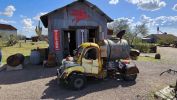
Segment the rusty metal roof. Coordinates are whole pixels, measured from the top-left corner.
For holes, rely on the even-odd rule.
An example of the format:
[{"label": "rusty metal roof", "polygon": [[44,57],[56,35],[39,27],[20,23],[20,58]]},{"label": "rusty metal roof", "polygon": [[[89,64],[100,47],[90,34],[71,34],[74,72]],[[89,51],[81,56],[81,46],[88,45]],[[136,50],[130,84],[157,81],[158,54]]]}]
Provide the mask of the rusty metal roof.
[{"label": "rusty metal roof", "polygon": [[44,15],[40,17],[41,20],[46,28],[48,27],[48,15],[49,15],[56,12],[57,11],[69,6],[73,5],[78,2],[82,2],[88,6],[93,9],[95,9],[96,13],[97,11],[98,13],[106,18],[107,22],[111,22],[114,20],[108,16],[100,9],[95,5],[91,3],[86,0],[78,0],[76,1],[61,8],[59,8]]},{"label": "rusty metal roof", "polygon": [[6,24],[0,24],[0,30],[17,30],[14,26]]}]

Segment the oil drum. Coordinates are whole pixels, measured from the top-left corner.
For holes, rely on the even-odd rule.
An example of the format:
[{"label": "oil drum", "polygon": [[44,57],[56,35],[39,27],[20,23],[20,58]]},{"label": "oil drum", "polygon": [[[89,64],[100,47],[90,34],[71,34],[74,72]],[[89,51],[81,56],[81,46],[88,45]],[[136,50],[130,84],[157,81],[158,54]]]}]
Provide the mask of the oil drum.
[{"label": "oil drum", "polygon": [[41,63],[40,58],[40,52],[36,50],[33,50],[32,52],[31,50],[30,59],[31,64],[35,65],[39,65]]}]

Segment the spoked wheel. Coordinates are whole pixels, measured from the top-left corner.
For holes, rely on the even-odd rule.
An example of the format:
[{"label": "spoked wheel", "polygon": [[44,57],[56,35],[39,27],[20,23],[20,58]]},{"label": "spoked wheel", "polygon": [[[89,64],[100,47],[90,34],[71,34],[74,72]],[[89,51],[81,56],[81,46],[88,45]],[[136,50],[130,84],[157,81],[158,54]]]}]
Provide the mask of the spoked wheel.
[{"label": "spoked wheel", "polygon": [[70,76],[69,82],[68,82],[70,87],[75,90],[79,90],[84,88],[86,84],[86,77],[83,75],[74,74]]}]

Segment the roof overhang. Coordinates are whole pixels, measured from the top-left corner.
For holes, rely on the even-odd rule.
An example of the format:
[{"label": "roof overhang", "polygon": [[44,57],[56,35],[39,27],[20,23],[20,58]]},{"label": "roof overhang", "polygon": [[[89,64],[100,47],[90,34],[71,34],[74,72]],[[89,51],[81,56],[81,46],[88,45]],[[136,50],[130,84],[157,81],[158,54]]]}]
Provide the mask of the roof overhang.
[{"label": "roof overhang", "polygon": [[68,7],[72,5],[73,5],[78,2],[82,2],[87,5],[93,9],[96,9],[94,10],[100,14],[100,15],[105,17],[107,21],[107,22],[111,22],[114,20],[108,16],[101,10],[95,5],[85,0],[78,0],[76,1],[61,8],[59,8],[44,15],[40,17],[41,20],[45,28],[49,27],[48,26],[48,16],[52,14],[52,13],[56,13],[55,12],[60,10],[66,7]]}]

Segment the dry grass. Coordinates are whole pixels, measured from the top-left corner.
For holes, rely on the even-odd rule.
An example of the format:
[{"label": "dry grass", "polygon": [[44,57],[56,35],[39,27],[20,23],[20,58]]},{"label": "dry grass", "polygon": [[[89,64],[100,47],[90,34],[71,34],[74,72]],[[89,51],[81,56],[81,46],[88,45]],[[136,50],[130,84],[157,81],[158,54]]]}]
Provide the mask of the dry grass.
[{"label": "dry grass", "polygon": [[[29,56],[31,52],[32,49],[36,49],[37,47],[42,48],[47,48],[48,46],[48,45],[45,41],[35,42],[26,42],[26,43],[21,41],[21,42],[17,44],[13,46],[9,47],[3,47],[2,50],[2,63],[5,64],[6,63],[6,59],[10,56],[17,53],[21,53],[25,56]],[[21,47],[20,48],[20,43],[21,43]]]},{"label": "dry grass", "polygon": [[158,60],[153,57],[149,57],[139,56],[138,59],[138,61],[151,62],[157,62],[161,60]]}]

